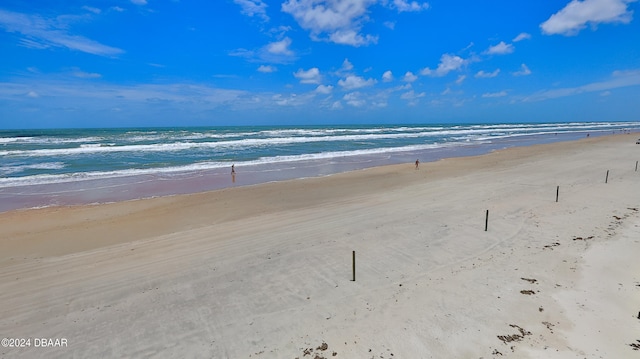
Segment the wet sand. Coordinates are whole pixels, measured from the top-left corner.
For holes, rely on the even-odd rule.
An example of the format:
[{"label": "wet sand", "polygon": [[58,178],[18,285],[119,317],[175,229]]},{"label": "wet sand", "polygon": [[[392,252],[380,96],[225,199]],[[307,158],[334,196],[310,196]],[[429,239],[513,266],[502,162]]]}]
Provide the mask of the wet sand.
[{"label": "wet sand", "polygon": [[[0,213],[0,336],[10,338],[39,338],[66,339],[67,347],[0,348],[0,354],[7,357],[140,357],[144,356],[238,358],[443,358],[546,358],[627,357],[635,355],[633,344],[639,343],[640,254],[640,173],[633,170],[640,153],[633,134],[508,149],[476,157],[454,158],[428,163],[385,166],[322,177],[286,181],[193,194],[89,206],[57,207]],[[356,281],[352,281],[352,251],[356,252]],[[485,232],[486,210],[490,214]]]},{"label": "wet sand", "polygon": [[[446,158],[470,156],[485,154],[495,150],[512,147],[574,140],[585,137],[587,133],[561,133],[559,134],[545,134],[507,138],[496,138],[484,143],[455,143],[425,150],[394,152],[356,155],[249,165],[235,164],[236,175],[232,176],[230,172],[232,163],[222,168],[124,176],[109,177],[108,175],[92,177],[72,176],[58,183],[45,183],[24,185],[21,179],[16,178],[13,186],[0,186],[0,213],[11,210],[57,206],[70,206],[108,203],[139,199],[206,192],[220,189],[311,177],[320,177],[375,167],[413,162],[417,157],[423,162],[431,162]],[[604,132],[597,132],[591,136],[603,136]]]}]

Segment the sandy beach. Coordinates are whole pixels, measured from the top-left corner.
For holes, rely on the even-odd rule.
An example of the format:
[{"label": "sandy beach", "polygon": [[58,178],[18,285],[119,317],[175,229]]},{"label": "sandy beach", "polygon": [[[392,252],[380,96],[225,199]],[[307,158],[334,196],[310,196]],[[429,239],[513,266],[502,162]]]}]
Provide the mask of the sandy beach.
[{"label": "sandy beach", "polygon": [[[634,170],[640,155],[637,132],[576,141],[514,148],[474,157],[454,158],[428,163],[386,166],[323,177],[293,180],[193,194],[89,206],[56,207],[0,213],[0,338],[31,339],[25,347],[0,346],[0,356],[10,358],[116,358],[125,357],[224,358],[625,358],[640,357],[640,170]],[[356,281],[352,281],[352,252],[356,253]]]}]

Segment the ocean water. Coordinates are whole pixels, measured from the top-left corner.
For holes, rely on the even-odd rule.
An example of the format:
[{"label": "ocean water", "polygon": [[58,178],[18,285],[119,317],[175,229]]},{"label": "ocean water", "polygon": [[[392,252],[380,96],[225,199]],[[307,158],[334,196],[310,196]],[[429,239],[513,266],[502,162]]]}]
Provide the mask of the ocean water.
[{"label": "ocean water", "polygon": [[[576,122],[568,123],[444,125],[307,126],[171,128],[9,130],[0,132],[0,211],[44,206],[98,203],[202,191],[227,187],[313,176],[320,176],[379,165],[412,162],[418,159],[424,162],[450,157],[484,153],[500,148],[570,140],[619,132],[640,130],[640,122]],[[237,172],[233,177],[230,172],[232,164]]]}]

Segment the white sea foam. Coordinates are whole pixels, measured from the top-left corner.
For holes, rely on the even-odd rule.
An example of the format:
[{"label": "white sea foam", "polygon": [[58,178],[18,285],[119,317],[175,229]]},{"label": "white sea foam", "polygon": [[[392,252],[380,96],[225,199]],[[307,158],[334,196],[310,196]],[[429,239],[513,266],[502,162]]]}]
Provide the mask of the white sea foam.
[{"label": "white sea foam", "polygon": [[[52,136],[0,138],[0,175],[0,188],[37,184],[57,183],[143,175],[161,176],[222,168],[230,165],[224,158],[236,158],[237,154],[252,151],[252,156],[265,156],[256,159],[235,161],[237,165],[246,166],[301,161],[310,161],[331,158],[387,154],[397,152],[426,150],[451,146],[474,145],[500,140],[525,136],[539,136],[552,134],[608,131],[630,128],[640,129],[640,122],[628,123],[574,123],[515,124],[486,124],[447,126],[385,126],[364,128],[338,127],[281,128],[250,131],[239,129],[214,130],[204,129],[114,132],[96,133],[86,132],[86,136],[74,138],[70,136],[58,138]],[[103,164],[93,161],[93,155],[122,153]],[[92,171],[81,172],[73,167],[76,162],[96,164]],[[184,155],[187,161],[193,155],[193,161],[199,162],[181,165],[166,159]],[[23,172],[37,169],[53,171],[25,177]],[[127,169],[112,169],[108,162],[131,167]],[[150,163],[165,163],[165,167],[149,168]],[[36,145],[27,150],[20,141]],[[321,143],[313,146],[294,146],[307,143]],[[300,153],[312,148],[319,153]],[[59,174],[61,168],[73,173]],[[130,154],[136,154],[135,159],[124,158]],[[45,162],[52,157],[61,162]],[[361,148],[362,143],[376,148]],[[51,143],[53,148],[41,148]],[[145,153],[160,153],[160,155],[149,155]],[[277,155],[290,152],[292,155]],[[210,158],[210,162],[201,159]]]},{"label": "white sea foam", "polygon": [[204,149],[243,148],[259,147],[316,142],[345,141],[356,141],[378,139],[391,139],[417,137],[425,136],[425,134],[416,133],[418,134],[379,134],[311,137],[256,138],[213,142],[180,142],[134,145],[103,146],[99,144],[87,144],[71,148],[38,149],[32,150],[14,150],[0,151],[0,155],[7,156],[25,157],[52,156],[62,156],[120,152],[173,152],[199,148]]},{"label": "white sea foam", "polygon": [[34,144],[54,144],[59,145],[81,143],[98,142],[104,139],[103,138],[94,136],[88,137],[73,138],[71,137],[58,137],[44,136],[42,137],[31,137],[27,142]]},{"label": "white sea foam", "polygon": [[[64,174],[43,174],[21,177],[0,178],[0,188],[70,182],[144,175],[163,175],[216,169],[230,166],[229,162],[206,161],[187,165],[156,168],[116,170],[112,171],[98,171]],[[422,150],[464,145],[465,144],[445,143],[443,144],[434,144],[416,145],[346,151],[334,151],[284,156],[263,157],[253,160],[235,163],[236,165],[245,167],[259,165],[289,162],[309,161],[343,157],[371,155],[387,153],[417,151]]]},{"label": "white sea foam", "polygon": [[0,166],[0,176],[7,176],[13,174],[22,172],[26,170],[54,170],[63,169],[66,165],[62,162],[48,162],[44,163],[22,164]]},{"label": "white sea foam", "polygon": [[24,142],[28,141],[34,137],[0,137],[0,144],[12,143],[19,142]]},{"label": "white sea foam", "polygon": [[[230,148],[239,148],[246,149],[260,147],[319,142],[356,141],[421,138],[432,142],[442,137],[461,136],[466,136],[468,140],[472,140],[471,135],[499,134],[501,136],[517,136],[521,134],[529,134],[544,131],[561,131],[566,132],[597,128],[593,125],[555,126],[529,126],[521,128],[519,132],[515,130],[516,125],[488,126],[477,125],[458,128],[439,127],[435,128],[409,128],[413,131],[385,131],[378,133],[365,133],[361,134],[350,132],[346,134],[338,134],[332,130],[327,133],[325,129],[319,130],[273,130],[260,132],[268,132],[274,136],[278,134],[288,136],[261,138],[248,138],[203,142],[186,141],[139,144],[129,144],[119,145],[99,143],[83,143],[77,147],[22,150],[8,150],[0,151],[0,155],[5,156],[26,157],[67,156],[122,152],[172,152],[196,149],[212,150]],[[419,129],[428,129],[428,130],[415,132]],[[299,136],[291,136],[295,132]],[[127,142],[134,141],[130,137]],[[480,138],[487,139],[487,135]]]}]

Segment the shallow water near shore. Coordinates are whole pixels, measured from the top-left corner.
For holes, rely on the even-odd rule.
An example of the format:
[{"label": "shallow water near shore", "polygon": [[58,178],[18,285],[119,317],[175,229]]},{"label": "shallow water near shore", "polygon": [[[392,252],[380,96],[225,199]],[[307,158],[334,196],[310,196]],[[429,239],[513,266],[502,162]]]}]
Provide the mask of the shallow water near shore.
[{"label": "shallow water near shore", "polygon": [[[587,137],[640,130],[640,123],[613,123],[603,123],[413,126],[362,126],[279,128],[169,129],[50,130],[36,132],[13,131],[0,133],[0,151],[3,155],[0,161],[0,211],[51,206],[92,204],[191,193],[300,178],[323,176],[378,166],[405,163],[412,165],[416,159],[426,163],[445,158],[478,155],[504,148],[574,140]],[[231,174],[231,164],[235,164],[235,175]]]}]

